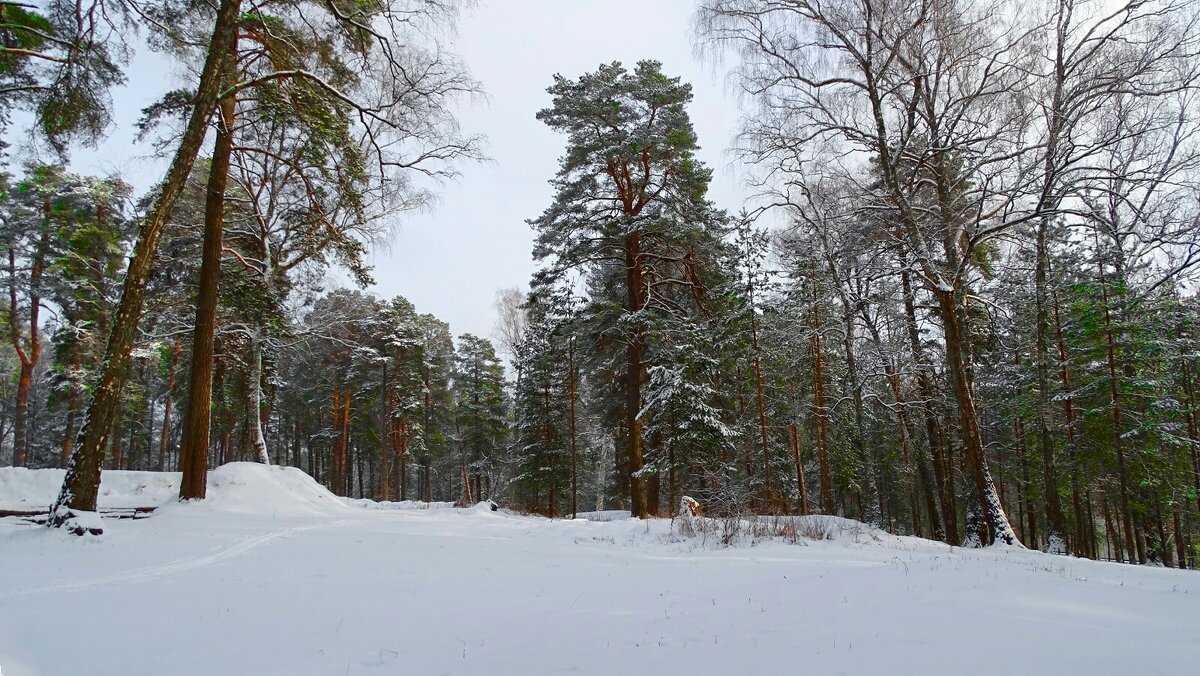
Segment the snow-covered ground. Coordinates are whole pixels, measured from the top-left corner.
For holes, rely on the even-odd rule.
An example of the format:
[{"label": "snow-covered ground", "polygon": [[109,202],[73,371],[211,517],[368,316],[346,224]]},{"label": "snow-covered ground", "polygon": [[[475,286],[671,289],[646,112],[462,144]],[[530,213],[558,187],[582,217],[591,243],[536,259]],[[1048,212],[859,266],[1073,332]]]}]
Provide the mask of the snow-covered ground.
[{"label": "snow-covered ground", "polygon": [[[235,463],[212,472],[207,502],[183,505],[170,501],[171,475],[105,472],[111,505],[141,506],[150,496],[167,505],[145,520],[106,520],[103,537],[79,537],[0,519],[0,671],[4,676],[43,675],[376,674],[1184,674],[1200,665],[1200,573],[1075,560],[1007,549],[964,550],[830,521],[836,540],[770,541],[731,547],[677,536],[668,521],[553,521],[486,509],[419,509],[338,500],[298,470]],[[0,473],[0,504],[48,504],[57,488],[48,471]]]}]

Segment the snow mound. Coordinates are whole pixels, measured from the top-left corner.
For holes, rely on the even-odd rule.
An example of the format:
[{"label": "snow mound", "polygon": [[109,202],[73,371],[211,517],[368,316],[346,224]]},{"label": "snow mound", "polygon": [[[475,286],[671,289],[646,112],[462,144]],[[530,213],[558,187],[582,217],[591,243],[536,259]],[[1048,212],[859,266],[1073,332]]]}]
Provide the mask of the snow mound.
[{"label": "snow mound", "polygon": [[[209,470],[206,499],[188,506],[228,512],[290,515],[322,515],[349,510],[345,502],[299,469],[248,462],[234,462]],[[105,470],[101,475],[98,505],[99,510],[157,507],[160,512],[176,504],[181,476],[178,472],[152,472]],[[0,510],[25,511],[48,509],[57,496],[64,478],[65,470],[0,467]]]},{"label": "snow mound", "polygon": [[[101,473],[101,484],[98,495],[98,508],[102,510],[139,507],[153,507],[166,502],[178,494],[178,488],[181,476],[179,472],[158,472],[106,470]],[[0,510],[29,511],[49,508],[59,494],[65,475],[65,469],[32,469],[20,467],[0,467]]]},{"label": "snow mound", "polygon": [[[201,508],[208,510],[246,514],[289,515],[299,516],[341,514],[350,509],[344,501],[301,470],[293,467],[269,466],[252,462],[236,462],[223,465],[209,472],[206,500],[177,505],[184,509]],[[169,512],[175,508],[170,502],[163,506]]]}]

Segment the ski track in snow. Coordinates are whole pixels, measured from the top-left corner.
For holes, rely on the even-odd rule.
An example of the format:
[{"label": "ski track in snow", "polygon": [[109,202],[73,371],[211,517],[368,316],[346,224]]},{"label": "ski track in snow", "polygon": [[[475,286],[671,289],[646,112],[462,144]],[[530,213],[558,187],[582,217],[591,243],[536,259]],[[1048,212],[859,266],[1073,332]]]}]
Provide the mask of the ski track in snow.
[{"label": "ski track in snow", "polygon": [[282,528],[247,537],[214,553],[202,556],[184,558],[158,565],[139,568],[116,574],[83,580],[62,581],[45,586],[0,594],[0,600],[34,594],[67,592],[101,586],[154,579],[223,562],[240,557],[262,546],[279,539],[290,537],[304,532],[334,528],[354,524],[355,520],[346,519],[320,524]]}]

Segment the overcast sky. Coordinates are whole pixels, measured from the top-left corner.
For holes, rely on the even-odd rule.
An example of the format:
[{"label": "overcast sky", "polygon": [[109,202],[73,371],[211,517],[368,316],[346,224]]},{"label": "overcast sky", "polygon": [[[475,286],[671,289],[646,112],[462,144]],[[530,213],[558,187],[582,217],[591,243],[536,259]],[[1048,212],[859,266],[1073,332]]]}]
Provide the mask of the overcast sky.
[{"label": "overcast sky", "polygon": [[[524,220],[538,216],[552,197],[547,181],[554,176],[565,141],[535,119],[536,112],[550,103],[545,90],[555,72],[573,78],[616,59],[631,67],[638,59],[659,59],[665,72],[693,84],[695,99],[689,110],[702,146],[700,157],[716,171],[711,196],[719,206],[735,212],[741,205],[744,192],[724,153],[739,119],[737,102],[724,85],[724,76],[694,59],[689,30],[695,0],[483,0],[462,19],[452,46],[487,90],[488,100],[465,108],[460,118],[465,132],[486,134],[489,163],[464,166],[461,179],[441,187],[437,204],[428,213],[408,214],[397,221],[390,245],[372,254],[377,284],[371,291],[382,297],[405,295],[422,312],[429,312],[450,323],[454,335],[468,332],[490,337],[494,320],[492,304],[497,289],[514,286],[524,288],[532,271],[531,232]],[[142,191],[161,178],[165,163],[148,159],[150,148],[132,145],[132,127],[141,109],[176,84],[175,75],[156,54],[139,56],[130,67],[130,85],[114,95],[119,126],[99,150],[74,153],[76,171],[102,173],[116,170]]]}]

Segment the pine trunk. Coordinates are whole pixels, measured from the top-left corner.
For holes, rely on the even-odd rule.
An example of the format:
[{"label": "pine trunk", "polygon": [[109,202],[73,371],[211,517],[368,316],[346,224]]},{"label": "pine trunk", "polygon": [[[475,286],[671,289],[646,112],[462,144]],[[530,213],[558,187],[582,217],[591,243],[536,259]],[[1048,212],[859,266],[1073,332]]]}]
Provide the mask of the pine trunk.
[{"label": "pine trunk", "polygon": [[789,433],[792,453],[796,471],[798,493],[799,499],[798,513],[802,515],[810,514],[810,509],[803,465],[800,449],[798,433],[798,425],[794,422],[789,425]]},{"label": "pine trunk", "polygon": [[336,387],[332,395],[332,420],[336,430],[337,436],[332,450],[329,477],[330,488],[335,494],[344,496],[348,494],[349,468],[348,464],[349,454],[349,428],[350,406],[350,392]]},{"label": "pine trunk", "polygon": [[390,442],[392,441],[390,413],[393,405],[392,401],[393,393],[389,390],[387,364],[384,359],[381,369],[381,382],[379,434],[379,479],[377,499],[381,501],[389,501],[393,499],[392,492],[392,466],[395,458]]},{"label": "pine trunk", "polygon": [[750,327],[751,348],[754,355],[754,369],[756,393],[757,414],[759,426],[763,468],[763,503],[770,512],[775,502],[775,497],[772,489],[771,472],[771,463],[768,430],[768,422],[765,403],[765,385],[761,362],[761,350],[758,339],[757,318],[753,305],[753,287],[750,288],[751,298]]},{"label": "pine trunk", "polygon": [[827,423],[828,411],[825,393],[825,380],[821,340],[822,325],[819,311],[814,307],[811,323],[811,329],[809,345],[812,365],[811,372],[813,392],[812,406],[813,410],[814,436],[818,459],[820,508],[823,514],[833,514],[835,510],[832,492],[831,470],[828,453],[828,442]]},{"label": "pine trunk", "polygon": [[568,361],[568,407],[569,437],[571,461],[571,508],[572,520],[577,516],[578,485],[577,480],[578,463],[576,417],[576,402],[577,376],[575,362],[575,342],[573,337],[569,340]]},{"label": "pine trunk", "polygon": [[[646,345],[646,336],[640,318],[635,317],[632,334],[629,338],[625,379],[625,413],[627,453],[627,471],[630,487],[632,516],[644,518],[649,516],[645,479],[637,475],[644,465],[641,412],[642,404],[642,384]],[[633,232],[625,238],[625,259],[627,271],[627,312],[635,316],[644,310],[647,301],[641,250],[640,232]]]},{"label": "pine trunk", "polygon": [[24,467],[28,465],[27,423],[28,417],[28,397],[32,381],[33,364],[22,360],[20,368],[15,400],[13,432],[13,458],[12,463],[14,467]]},{"label": "pine trunk", "polygon": [[[180,500],[203,499],[206,493],[208,463],[207,452],[211,425],[212,393],[212,375],[215,351],[214,342],[223,241],[224,205],[233,145],[234,99],[226,98],[220,105],[221,122],[218,127],[206,190],[205,217],[202,257],[198,292],[188,399],[184,411],[181,446],[181,469]],[[231,57],[227,67],[232,68]]]}]

